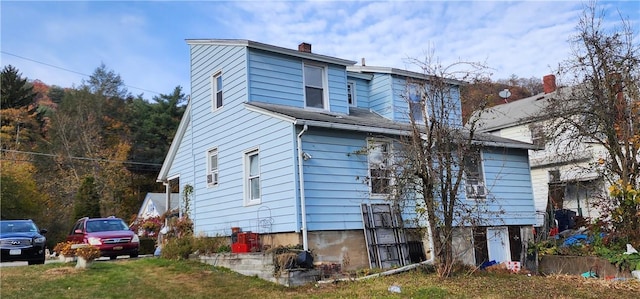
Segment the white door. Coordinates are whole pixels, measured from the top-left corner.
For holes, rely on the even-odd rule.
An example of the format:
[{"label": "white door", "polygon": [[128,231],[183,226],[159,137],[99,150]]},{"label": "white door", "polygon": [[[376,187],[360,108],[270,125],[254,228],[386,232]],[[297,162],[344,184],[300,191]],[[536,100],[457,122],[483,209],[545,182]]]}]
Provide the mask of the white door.
[{"label": "white door", "polygon": [[494,260],[498,263],[500,263],[511,260],[510,253],[509,235],[507,227],[488,227],[487,230],[487,245],[488,249],[489,261]]}]

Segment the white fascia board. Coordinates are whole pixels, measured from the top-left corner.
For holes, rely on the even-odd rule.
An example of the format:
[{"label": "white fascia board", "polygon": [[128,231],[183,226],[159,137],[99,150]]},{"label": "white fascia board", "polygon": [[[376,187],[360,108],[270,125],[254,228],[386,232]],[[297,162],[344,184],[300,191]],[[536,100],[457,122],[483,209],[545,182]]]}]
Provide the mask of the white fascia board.
[{"label": "white fascia board", "polygon": [[395,135],[401,135],[406,136],[410,135],[410,131],[375,127],[358,125],[326,122],[321,121],[298,119],[273,112],[272,111],[249,105],[244,105],[248,110],[260,113],[272,117],[289,122],[295,125],[306,125],[310,127],[317,127],[364,132],[377,133]]},{"label": "white fascia board", "polygon": [[267,51],[270,52],[316,61],[339,65],[348,66],[356,64],[357,62],[324,55],[305,52],[267,44],[247,40],[229,39],[187,39],[186,42],[190,45],[217,45],[240,46]]},{"label": "white fascia board", "polygon": [[295,124],[302,125],[307,125],[311,127],[319,127],[335,129],[355,131],[393,135],[404,136],[410,136],[411,132],[404,130],[391,129],[367,126],[347,124],[324,122],[320,121],[306,120],[297,120]]},{"label": "white fascia board", "polygon": [[295,118],[284,115],[277,113],[275,113],[269,110],[258,107],[251,105],[248,104],[250,103],[245,103],[245,107],[247,110],[259,113],[278,119],[294,124],[297,120]]},{"label": "white fascia board", "polygon": [[[357,73],[382,73],[396,75],[413,78],[425,80],[431,80],[437,76],[428,75],[421,73],[405,70],[389,67],[365,66],[353,66],[347,66],[347,71]],[[446,82],[453,85],[464,85],[468,84],[467,82],[455,79],[445,79]]]},{"label": "white fascia board", "polygon": [[190,122],[191,110],[191,98],[188,103],[179,125],[173,140],[168,151],[167,155],[164,160],[160,171],[156,181],[159,182],[166,182],[169,170],[174,160],[178,150],[179,146],[182,141],[183,137]]}]

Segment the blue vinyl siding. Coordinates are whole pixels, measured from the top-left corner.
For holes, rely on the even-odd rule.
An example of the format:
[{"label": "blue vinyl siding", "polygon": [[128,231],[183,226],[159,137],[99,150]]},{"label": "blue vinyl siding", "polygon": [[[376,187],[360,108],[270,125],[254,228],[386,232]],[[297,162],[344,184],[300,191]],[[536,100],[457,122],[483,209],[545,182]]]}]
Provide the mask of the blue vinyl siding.
[{"label": "blue vinyl siding", "polygon": [[462,114],[462,109],[460,95],[460,86],[452,86],[450,91],[450,95],[452,99],[452,105],[455,106],[450,109],[449,124],[453,126],[463,127]]},{"label": "blue vinyl siding", "polygon": [[373,111],[389,119],[393,119],[392,82],[391,75],[385,74],[375,74],[370,84],[369,103],[369,108]]},{"label": "blue vinyl siding", "polygon": [[[392,81],[393,95],[393,102],[392,106],[394,107],[393,120],[403,122],[410,122],[409,113],[409,106],[406,99],[407,95],[407,83],[406,78],[394,76]],[[461,105],[460,101],[459,86],[451,85],[449,90],[451,100],[446,104],[450,107],[444,112],[449,114],[445,116],[448,118],[447,123],[453,126],[462,127]]]},{"label": "blue vinyl siding", "polygon": [[[301,227],[300,200],[296,148],[296,135],[301,130],[290,123],[264,114],[246,110],[244,102],[256,101],[304,108],[303,59],[240,46],[192,44],[191,49],[191,118],[168,173],[169,177],[180,176],[180,193],[187,184],[194,186],[190,212],[197,233],[205,233],[211,236],[230,234],[231,226],[260,233],[297,232]],[[309,231],[363,229],[360,205],[364,203],[387,203],[383,198],[371,199],[366,181],[368,166],[366,154],[355,154],[366,147],[367,133],[311,127],[302,137],[302,147],[312,158],[303,162],[307,223]],[[535,223],[535,214],[527,154],[526,150],[495,149],[484,151],[484,178],[490,194],[494,199],[488,209],[505,211],[504,215],[489,218],[495,221],[490,225],[526,225]],[[355,83],[357,106],[367,108],[391,120],[406,121],[408,106],[401,96],[405,88],[405,79],[387,74],[373,74],[371,80],[348,77]],[[259,149],[261,196],[261,204],[245,206],[243,152],[251,148]],[[344,66],[328,64],[327,71],[329,106],[332,112],[348,113],[347,92],[347,73]],[[222,109],[211,111],[211,74],[222,71],[224,91]],[[207,150],[218,148],[219,186],[208,187],[206,182]],[[411,207],[406,207],[405,221],[416,215]],[[271,225],[265,228],[259,224],[267,218]],[[453,95],[459,99],[457,87]]]},{"label": "blue vinyl siding", "polygon": [[347,97],[347,79],[346,68],[343,66],[338,67],[336,66],[329,65],[328,70],[328,75],[330,111],[337,113],[348,114],[349,112],[349,107]]},{"label": "blue vinyl siding", "polygon": [[[304,108],[303,60],[299,58],[288,57],[281,55],[277,55],[257,50],[251,49],[248,56],[249,92],[248,101],[264,102],[295,107]],[[328,87],[329,105],[330,111],[334,112],[348,114],[348,110],[346,82],[346,68],[341,66],[322,64],[317,65],[327,65],[327,75]]]},{"label": "blue vinyl siding", "polygon": [[401,77],[393,76],[392,81],[393,98],[392,98],[394,110],[393,111],[393,120],[401,122],[409,122],[409,106],[405,98],[407,95],[407,83],[406,79]]},{"label": "blue vinyl siding", "polygon": [[[194,221],[196,231],[210,235],[223,234],[228,235],[232,226],[254,231],[267,230],[258,225],[259,218],[270,217],[273,225],[267,229],[274,232],[285,231],[294,231],[299,225],[296,218],[295,158],[293,147],[295,135],[292,124],[245,110],[243,103],[247,100],[247,75],[246,51],[245,47],[192,45],[192,108],[191,112],[192,118],[169,173],[173,175],[180,175],[180,190],[187,184],[194,186],[191,205],[191,216]],[[259,147],[261,191],[261,205],[244,206],[244,192],[243,151],[253,147]],[[212,112],[210,75],[218,70],[222,71],[224,83],[224,104],[222,109]],[[218,148],[219,186],[210,188],[206,185],[206,151],[214,147]]]},{"label": "blue vinyl siding", "polygon": [[366,109],[370,108],[369,101],[369,81],[363,79],[355,78],[349,78],[349,81],[353,81],[355,84],[355,89],[356,103],[357,107],[362,108],[366,108]]},{"label": "blue vinyl siding", "polygon": [[371,200],[369,196],[369,188],[364,180],[368,173],[367,155],[354,154],[366,147],[366,135],[357,133],[335,132],[311,128],[303,137],[303,150],[313,157],[304,162],[304,169],[307,218],[308,230],[320,230],[362,229],[363,225],[360,207],[360,203],[385,202],[381,199]]},{"label": "blue vinyl siding", "polygon": [[276,55],[253,49],[249,51],[249,59],[248,63],[249,69],[249,101],[266,102],[276,104],[304,108],[303,70],[301,59],[287,57],[280,55]]},{"label": "blue vinyl siding", "polygon": [[488,217],[491,221],[490,225],[531,225],[535,223],[535,209],[533,201],[533,193],[531,183],[531,178],[527,152],[526,150],[488,148],[483,151],[483,169],[485,178],[485,182],[489,192],[487,203],[490,211],[498,212],[501,211],[506,212],[496,217]]}]

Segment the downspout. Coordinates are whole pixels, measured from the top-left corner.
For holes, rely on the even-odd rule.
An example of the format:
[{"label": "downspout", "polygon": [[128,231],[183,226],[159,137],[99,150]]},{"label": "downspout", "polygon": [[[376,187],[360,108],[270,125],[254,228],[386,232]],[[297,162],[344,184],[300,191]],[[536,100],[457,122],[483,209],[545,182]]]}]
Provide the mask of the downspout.
[{"label": "downspout", "polygon": [[[168,180],[166,180],[162,182],[165,187],[165,197],[166,195],[165,202],[167,208],[167,211],[169,211],[170,207],[170,198],[171,194],[170,189],[170,184]],[[165,228],[168,224],[168,217],[165,217],[164,227],[165,225]]]},{"label": "downspout", "polygon": [[305,192],[304,185],[303,162],[302,139],[302,135],[308,130],[308,126],[305,124],[301,132],[297,136],[297,143],[298,165],[298,169],[300,194],[300,198],[302,225],[303,251],[308,251],[307,223],[306,218],[306,209]]}]

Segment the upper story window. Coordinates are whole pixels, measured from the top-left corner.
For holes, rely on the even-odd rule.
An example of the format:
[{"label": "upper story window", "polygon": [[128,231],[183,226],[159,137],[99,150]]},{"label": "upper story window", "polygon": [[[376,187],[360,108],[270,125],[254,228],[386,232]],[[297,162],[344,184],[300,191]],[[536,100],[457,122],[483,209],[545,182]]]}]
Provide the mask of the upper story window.
[{"label": "upper story window", "polygon": [[223,105],[223,80],[222,73],[223,72],[219,71],[215,73],[214,73],[211,78],[212,94],[212,108],[214,111],[221,108]]},{"label": "upper story window", "polygon": [[319,66],[314,65],[304,64],[304,76],[305,98],[305,106],[307,107],[324,109],[328,108],[326,96],[326,72],[325,67]]},{"label": "upper story window", "polygon": [[465,156],[465,161],[464,168],[464,172],[466,195],[466,199],[482,198],[486,197],[486,191],[482,166],[482,163],[480,150],[473,150]]},{"label": "upper story window", "polygon": [[409,112],[413,118],[417,122],[424,122],[423,109],[424,102],[422,98],[423,89],[424,88],[417,84],[410,84],[408,92],[409,102],[408,100],[409,108]]},{"label": "upper story window", "polygon": [[347,97],[349,106],[356,106],[355,84],[355,83],[351,81],[350,81],[348,82],[347,83]]},{"label": "upper story window", "polygon": [[370,177],[370,187],[372,195],[383,195],[390,194],[392,182],[390,167],[390,153],[391,143],[384,141],[373,141],[369,141],[369,147],[368,158]]},{"label": "upper story window", "polygon": [[259,204],[261,200],[260,177],[259,152],[257,148],[249,150],[244,153],[244,176],[245,198],[245,204],[248,205],[255,204]]},{"label": "upper story window", "polygon": [[217,147],[216,149],[212,149],[207,152],[207,186],[211,187],[213,186],[217,186],[219,181],[218,157],[218,152]]}]

